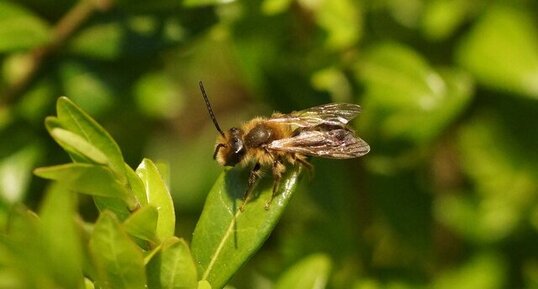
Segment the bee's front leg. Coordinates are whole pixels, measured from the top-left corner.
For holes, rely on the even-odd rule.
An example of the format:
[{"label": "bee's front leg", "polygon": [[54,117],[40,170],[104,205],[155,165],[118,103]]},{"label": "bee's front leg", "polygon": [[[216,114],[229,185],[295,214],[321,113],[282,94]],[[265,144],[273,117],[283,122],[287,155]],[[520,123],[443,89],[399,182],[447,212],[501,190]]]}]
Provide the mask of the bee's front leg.
[{"label": "bee's front leg", "polygon": [[246,204],[249,200],[250,199],[250,195],[257,181],[260,177],[260,172],[259,172],[261,167],[260,163],[256,163],[249,173],[248,183],[247,188],[244,194],[243,198],[243,202],[241,206],[240,207],[240,211],[244,211],[244,208]]}]

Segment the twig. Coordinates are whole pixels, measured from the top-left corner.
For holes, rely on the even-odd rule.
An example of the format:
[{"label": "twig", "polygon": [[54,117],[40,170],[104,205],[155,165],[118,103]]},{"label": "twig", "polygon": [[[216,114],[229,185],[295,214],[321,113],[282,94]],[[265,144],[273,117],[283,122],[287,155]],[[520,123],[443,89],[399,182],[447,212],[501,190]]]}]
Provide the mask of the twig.
[{"label": "twig", "polygon": [[30,67],[2,93],[3,97],[0,100],[0,109],[16,101],[19,96],[24,93],[42,66],[45,59],[56,53],[77,30],[94,12],[108,10],[112,5],[112,0],[81,0],[61,18],[54,28],[52,35],[52,40],[44,46],[37,47],[28,53],[27,57],[30,58]]}]

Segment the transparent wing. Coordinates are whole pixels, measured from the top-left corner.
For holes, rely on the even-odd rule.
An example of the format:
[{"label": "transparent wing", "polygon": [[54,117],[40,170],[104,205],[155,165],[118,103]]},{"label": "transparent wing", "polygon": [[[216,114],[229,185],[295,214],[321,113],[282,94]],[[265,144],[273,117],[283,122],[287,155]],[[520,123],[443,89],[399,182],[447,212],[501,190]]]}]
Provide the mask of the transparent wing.
[{"label": "transparent wing", "polygon": [[323,124],[343,127],[360,113],[360,106],[355,104],[339,103],[332,103],[314,107],[299,111],[294,112],[287,114],[275,114],[267,121],[272,122],[285,123],[297,126],[298,127],[311,127]]},{"label": "transparent wing", "polygon": [[343,128],[328,130],[309,130],[301,131],[294,137],[275,140],[268,145],[269,150],[297,153],[312,156],[328,158],[341,159],[355,158],[367,154],[370,150],[369,145],[363,140],[355,136],[353,131]]}]

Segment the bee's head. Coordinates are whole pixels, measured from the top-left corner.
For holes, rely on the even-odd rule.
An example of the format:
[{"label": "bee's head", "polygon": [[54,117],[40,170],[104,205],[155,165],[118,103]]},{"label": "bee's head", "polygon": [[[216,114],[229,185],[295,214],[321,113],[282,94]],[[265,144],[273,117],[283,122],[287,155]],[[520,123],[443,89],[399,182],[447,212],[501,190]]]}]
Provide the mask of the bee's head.
[{"label": "bee's head", "polygon": [[244,131],[238,128],[231,128],[225,134],[221,129],[214,114],[202,83],[201,80],[199,83],[200,89],[210,116],[219,134],[213,157],[220,164],[224,166],[234,166],[243,159],[246,150],[244,146],[243,139]]},{"label": "bee's head", "polygon": [[213,156],[213,157],[218,163],[224,166],[234,166],[242,160],[245,154],[246,150],[244,146],[243,139],[244,131],[238,128],[232,128],[223,135],[219,135]]}]

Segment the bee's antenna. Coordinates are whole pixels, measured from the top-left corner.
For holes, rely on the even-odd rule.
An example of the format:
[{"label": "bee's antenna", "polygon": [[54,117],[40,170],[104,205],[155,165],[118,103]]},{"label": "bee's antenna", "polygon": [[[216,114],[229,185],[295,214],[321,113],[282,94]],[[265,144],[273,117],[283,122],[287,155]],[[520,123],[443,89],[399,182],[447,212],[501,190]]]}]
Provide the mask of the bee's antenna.
[{"label": "bee's antenna", "polygon": [[212,109],[206,93],[203,84],[201,80],[199,83],[199,84],[205,103],[211,118],[218,132],[224,137],[224,134],[219,125]]}]

